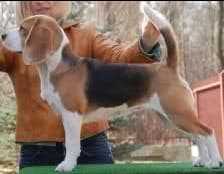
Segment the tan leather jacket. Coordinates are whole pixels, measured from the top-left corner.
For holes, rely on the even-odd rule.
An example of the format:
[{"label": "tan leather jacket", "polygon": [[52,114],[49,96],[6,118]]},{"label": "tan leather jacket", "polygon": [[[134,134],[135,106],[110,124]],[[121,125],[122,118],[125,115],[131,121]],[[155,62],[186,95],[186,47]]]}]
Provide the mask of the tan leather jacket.
[{"label": "tan leather jacket", "polygon": [[[9,76],[13,84],[15,90],[17,105],[16,128],[16,142],[59,142],[64,141],[64,132],[62,124],[59,117],[51,110],[47,104],[40,99],[40,83],[38,74],[36,70],[33,66],[28,66],[24,65],[21,55],[10,52],[1,46],[0,51],[0,70],[8,73]],[[137,41],[129,45],[122,45],[107,39],[101,34],[97,33],[93,25],[89,24],[81,24],[77,23],[72,25],[65,25],[64,29],[70,41],[75,54],[84,57],[90,57],[100,59],[106,62],[110,62],[117,63],[115,62],[144,63],[149,63],[153,61],[148,58],[148,59],[141,54]],[[82,139],[89,137],[108,129],[108,124],[107,120],[101,119],[87,124],[83,124],[81,134]]]}]

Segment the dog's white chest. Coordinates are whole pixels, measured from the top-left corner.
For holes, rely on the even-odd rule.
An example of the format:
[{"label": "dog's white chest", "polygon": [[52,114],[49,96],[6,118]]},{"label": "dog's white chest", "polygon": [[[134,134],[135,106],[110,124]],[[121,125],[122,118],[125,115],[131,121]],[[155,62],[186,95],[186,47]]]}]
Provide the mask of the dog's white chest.
[{"label": "dog's white chest", "polygon": [[41,95],[43,99],[47,101],[47,102],[51,107],[53,110],[59,114],[61,114],[63,109],[63,106],[61,105],[60,98],[57,93],[54,92],[54,88],[49,81],[43,84],[43,89],[41,91]]},{"label": "dog's white chest", "polygon": [[64,109],[63,104],[62,106],[61,101],[59,96],[55,91],[54,93],[54,88],[52,84],[48,81],[48,83],[44,84],[43,89],[43,97],[48,103],[54,111],[60,114],[61,114],[63,109]]},{"label": "dog's white chest", "polygon": [[63,104],[61,102],[60,96],[59,96],[57,92],[56,92],[54,87],[50,81],[50,75],[46,68],[46,67],[43,66],[39,68],[39,72],[41,85],[41,97],[42,99],[47,101],[47,102],[51,107],[53,110],[59,114],[61,114],[64,110]]}]

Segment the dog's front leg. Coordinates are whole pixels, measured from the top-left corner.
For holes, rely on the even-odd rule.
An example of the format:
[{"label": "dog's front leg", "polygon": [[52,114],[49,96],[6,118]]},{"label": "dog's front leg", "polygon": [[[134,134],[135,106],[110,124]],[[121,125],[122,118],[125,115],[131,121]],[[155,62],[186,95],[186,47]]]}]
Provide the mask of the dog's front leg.
[{"label": "dog's front leg", "polygon": [[67,112],[69,113],[63,113],[62,118],[64,128],[65,132],[65,141],[66,155],[64,161],[59,164],[56,169],[56,171],[65,172],[73,171],[71,170],[76,166],[77,162],[77,158],[79,157],[81,150],[80,145],[80,141],[81,123],[81,116],[77,113]]}]

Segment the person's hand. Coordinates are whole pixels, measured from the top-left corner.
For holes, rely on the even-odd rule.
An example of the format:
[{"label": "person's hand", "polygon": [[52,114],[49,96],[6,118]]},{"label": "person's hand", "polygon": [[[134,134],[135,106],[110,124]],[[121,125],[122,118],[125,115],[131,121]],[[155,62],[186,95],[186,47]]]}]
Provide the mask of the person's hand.
[{"label": "person's hand", "polygon": [[146,52],[152,51],[150,50],[158,43],[160,35],[160,32],[158,28],[153,22],[149,20],[144,29],[141,40],[143,49]]}]

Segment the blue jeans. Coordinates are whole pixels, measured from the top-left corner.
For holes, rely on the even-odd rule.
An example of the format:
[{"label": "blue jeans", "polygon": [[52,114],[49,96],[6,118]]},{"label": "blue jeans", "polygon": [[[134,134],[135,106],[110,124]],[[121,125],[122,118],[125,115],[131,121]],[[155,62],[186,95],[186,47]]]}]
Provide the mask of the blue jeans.
[{"label": "blue jeans", "polygon": [[[19,165],[20,169],[24,168],[25,167],[37,166],[52,165],[57,165],[62,161],[64,160],[65,154],[65,148],[63,144],[61,143],[56,143],[56,145],[54,146],[36,145],[25,145],[25,144],[21,146],[20,159]],[[108,142],[107,137],[105,133],[101,133],[97,135],[86,139],[85,139],[81,141],[81,153],[79,158],[78,159],[77,163],[80,164],[112,164],[113,162],[113,158],[111,148]]]}]

